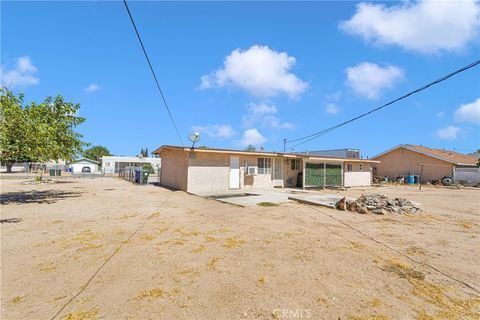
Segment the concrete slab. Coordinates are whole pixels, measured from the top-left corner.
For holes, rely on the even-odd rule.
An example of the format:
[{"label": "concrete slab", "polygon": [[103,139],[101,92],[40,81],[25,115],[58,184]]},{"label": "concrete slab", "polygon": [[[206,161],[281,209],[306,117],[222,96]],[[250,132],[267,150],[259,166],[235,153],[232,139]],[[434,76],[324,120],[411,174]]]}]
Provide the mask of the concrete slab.
[{"label": "concrete slab", "polygon": [[289,194],[285,190],[269,189],[265,190],[265,189],[244,189],[240,190],[231,190],[227,192],[217,193],[197,194],[197,195],[211,199],[223,202],[241,206],[255,206],[261,202],[269,202],[277,204],[290,201],[288,198]]},{"label": "concrete slab", "polygon": [[[313,194],[305,195],[294,194],[296,195],[291,195],[287,198],[291,200],[292,200],[313,205],[318,205],[327,207],[332,208],[336,208],[338,201],[340,201],[343,197],[344,196],[334,195],[318,195]],[[350,199],[355,200],[355,197]],[[351,198],[346,198],[349,199]]]}]

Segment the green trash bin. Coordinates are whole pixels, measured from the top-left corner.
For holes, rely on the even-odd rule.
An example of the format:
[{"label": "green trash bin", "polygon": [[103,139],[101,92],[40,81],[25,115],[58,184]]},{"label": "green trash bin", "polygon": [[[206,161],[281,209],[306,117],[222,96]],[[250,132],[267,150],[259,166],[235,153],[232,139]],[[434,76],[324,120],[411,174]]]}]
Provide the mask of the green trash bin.
[{"label": "green trash bin", "polygon": [[148,182],[149,172],[148,170],[142,170],[142,182],[140,183],[145,184],[149,183]]},{"label": "green trash bin", "polygon": [[61,176],[61,170],[60,169],[56,169],[56,176]]},{"label": "green trash bin", "polygon": [[55,170],[54,169],[50,169],[49,171],[49,175],[51,176],[55,176]]}]

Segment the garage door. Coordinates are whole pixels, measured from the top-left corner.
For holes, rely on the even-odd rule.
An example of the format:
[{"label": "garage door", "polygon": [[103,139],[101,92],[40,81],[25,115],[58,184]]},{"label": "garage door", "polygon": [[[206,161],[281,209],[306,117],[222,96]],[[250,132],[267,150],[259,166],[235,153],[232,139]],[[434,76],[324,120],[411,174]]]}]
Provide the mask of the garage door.
[{"label": "garage door", "polygon": [[342,174],[341,165],[336,165],[328,164],[326,165],[325,180],[325,185],[328,186],[341,186],[342,184]]},{"label": "garage door", "polygon": [[306,163],[305,174],[305,187],[323,187],[324,185],[324,164],[320,164]]}]

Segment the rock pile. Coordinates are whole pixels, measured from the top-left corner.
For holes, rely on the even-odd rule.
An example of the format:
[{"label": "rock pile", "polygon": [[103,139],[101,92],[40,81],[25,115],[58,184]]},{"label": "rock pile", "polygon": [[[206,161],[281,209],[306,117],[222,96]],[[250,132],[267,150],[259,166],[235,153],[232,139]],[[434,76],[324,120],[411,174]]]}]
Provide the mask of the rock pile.
[{"label": "rock pile", "polygon": [[340,210],[346,210],[356,212],[363,214],[373,213],[376,214],[385,214],[389,212],[399,214],[414,214],[421,210],[421,205],[418,203],[412,202],[406,199],[400,198],[391,199],[381,194],[373,194],[369,195],[363,194],[357,199],[353,199],[343,198],[337,202],[336,208]]}]

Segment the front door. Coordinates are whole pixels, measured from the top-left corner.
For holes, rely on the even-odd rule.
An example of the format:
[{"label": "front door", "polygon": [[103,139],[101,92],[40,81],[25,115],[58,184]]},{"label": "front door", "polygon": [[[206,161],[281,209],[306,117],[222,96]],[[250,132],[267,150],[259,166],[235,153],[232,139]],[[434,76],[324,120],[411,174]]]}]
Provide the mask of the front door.
[{"label": "front door", "polygon": [[239,157],[237,156],[231,156],[230,159],[230,165],[229,184],[229,188],[232,189],[239,189],[240,187],[240,176]]},{"label": "front door", "polygon": [[275,159],[274,162],[274,167],[273,182],[273,186],[276,187],[283,187],[283,159]]}]

